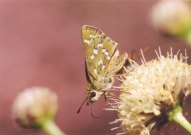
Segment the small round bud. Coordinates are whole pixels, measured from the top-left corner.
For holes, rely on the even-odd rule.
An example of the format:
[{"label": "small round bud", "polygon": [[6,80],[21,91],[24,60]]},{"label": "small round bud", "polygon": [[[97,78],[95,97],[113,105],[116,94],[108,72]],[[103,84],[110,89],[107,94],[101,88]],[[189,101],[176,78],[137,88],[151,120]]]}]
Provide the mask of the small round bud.
[{"label": "small round bud", "polygon": [[156,30],[164,34],[174,36],[183,36],[188,33],[191,29],[191,11],[189,6],[185,1],[181,0],[160,0],[152,9],[151,16],[151,20],[153,25]]},{"label": "small round bud", "polygon": [[55,93],[51,91],[47,88],[41,87],[34,87],[26,89],[19,94],[16,98],[13,105],[13,113],[14,117],[18,123],[19,124],[23,127],[30,128],[41,128],[44,122],[49,121],[47,120],[52,120],[54,117],[58,107],[57,101],[57,97]]}]

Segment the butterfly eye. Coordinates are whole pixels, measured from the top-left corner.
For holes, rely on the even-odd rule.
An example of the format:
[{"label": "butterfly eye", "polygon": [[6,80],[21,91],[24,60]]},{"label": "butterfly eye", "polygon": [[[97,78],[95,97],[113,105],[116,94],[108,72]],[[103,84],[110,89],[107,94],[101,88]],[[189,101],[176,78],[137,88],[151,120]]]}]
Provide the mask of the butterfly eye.
[{"label": "butterfly eye", "polygon": [[96,92],[92,91],[91,93],[90,91],[90,98],[92,98],[96,96]]}]

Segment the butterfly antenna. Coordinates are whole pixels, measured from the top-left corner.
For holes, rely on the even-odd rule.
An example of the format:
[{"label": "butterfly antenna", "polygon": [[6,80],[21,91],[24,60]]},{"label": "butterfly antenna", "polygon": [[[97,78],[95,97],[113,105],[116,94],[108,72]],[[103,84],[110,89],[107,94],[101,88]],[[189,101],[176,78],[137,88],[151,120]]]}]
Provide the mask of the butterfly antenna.
[{"label": "butterfly antenna", "polygon": [[86,97],[84,101],[82,103],[77,111],[77,113],[80,113],[81,109],[86,101],[87,101],[88,97]]},{"label": "butterfly antenna", "polygon": [[91,115],[93,118],[101,118],[99,116],[95,116],[93,113],[93,109],[92,108],[93,108],[93,104],[91,104]]}]

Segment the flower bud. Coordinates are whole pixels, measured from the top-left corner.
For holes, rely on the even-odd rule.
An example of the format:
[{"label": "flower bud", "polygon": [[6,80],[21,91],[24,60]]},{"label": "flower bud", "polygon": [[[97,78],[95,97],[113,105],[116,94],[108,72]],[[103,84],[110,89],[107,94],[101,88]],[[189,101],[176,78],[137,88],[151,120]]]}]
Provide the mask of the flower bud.
[{"label": "flower bud", "polygon": [[48,121],[53,119],[57,110],[58,105],[57,102],[57,97],[55,93],[51,91],[47,88],[41,87],[34,87],[26,89],[19,94],[16,98],[13,105],[13,113],[14,117],[20,126],[21,125],[22,127],[31,128],[41,128],[44,122]]},{"label": "flower bud", "polygon": [[187,34],[191,29],[191,11],[189,5],[186,1],[180,0],[160,0],[152,9],[151,16],[151,20],[153,25],[156,30],[164,34],[174,36],[183,36]]}]

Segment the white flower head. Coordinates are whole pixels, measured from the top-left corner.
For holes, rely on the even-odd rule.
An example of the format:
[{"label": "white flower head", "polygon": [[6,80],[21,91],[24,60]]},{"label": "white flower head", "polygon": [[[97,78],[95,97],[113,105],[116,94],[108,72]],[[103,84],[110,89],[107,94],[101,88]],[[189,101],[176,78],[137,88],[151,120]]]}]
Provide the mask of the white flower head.
[{"label": "white flower head", "polygon": [[191,66],[187,64],[186,59],[187,61],[187,55],[183,56],[182,54],[178,54],[173,55],[172,51],[167,53],[166,57],[162,55],[160,49],[157,54],[158,58],[147,62],[144,58],[142,59],[143,63],[142,65],[135,67],[132,71],[127,70],[127,74],[124,75],[120,89],[119,101],[112,99],[113,103],[112,102],[110,110],[117,110],[118,114],[118,118],[113,123],[120,122],[120,127],[122,127],[124,132],[122,133],[129,135],[149,135],[151,130],[154,126],[158,126],[167,120],[167,113],[172,110],[172,109],[178,102],[182,103],[185,96],[190,93],[191,83]]},{"label": "white flower head", "polygon": [[153,6],[151,13],[151,21],[155,29],[160,32],[164,34],[170,35],[172,36],[183,35],[189,31],[191,27],[191,11],[189,5],[186,1],[182,0],[162,0]]},{"label": "white flower head", "polygon": [[58,107],[57,98],[56,94],[48,89],[49,88],[39,87],[34,87],[26,89],[19,94],[16,98],[13,105],[13,113],[14,117],[18,124],[22,126],[22,127],[33,128],[40,128],[45,121],[51,119],[53,119]]}]

